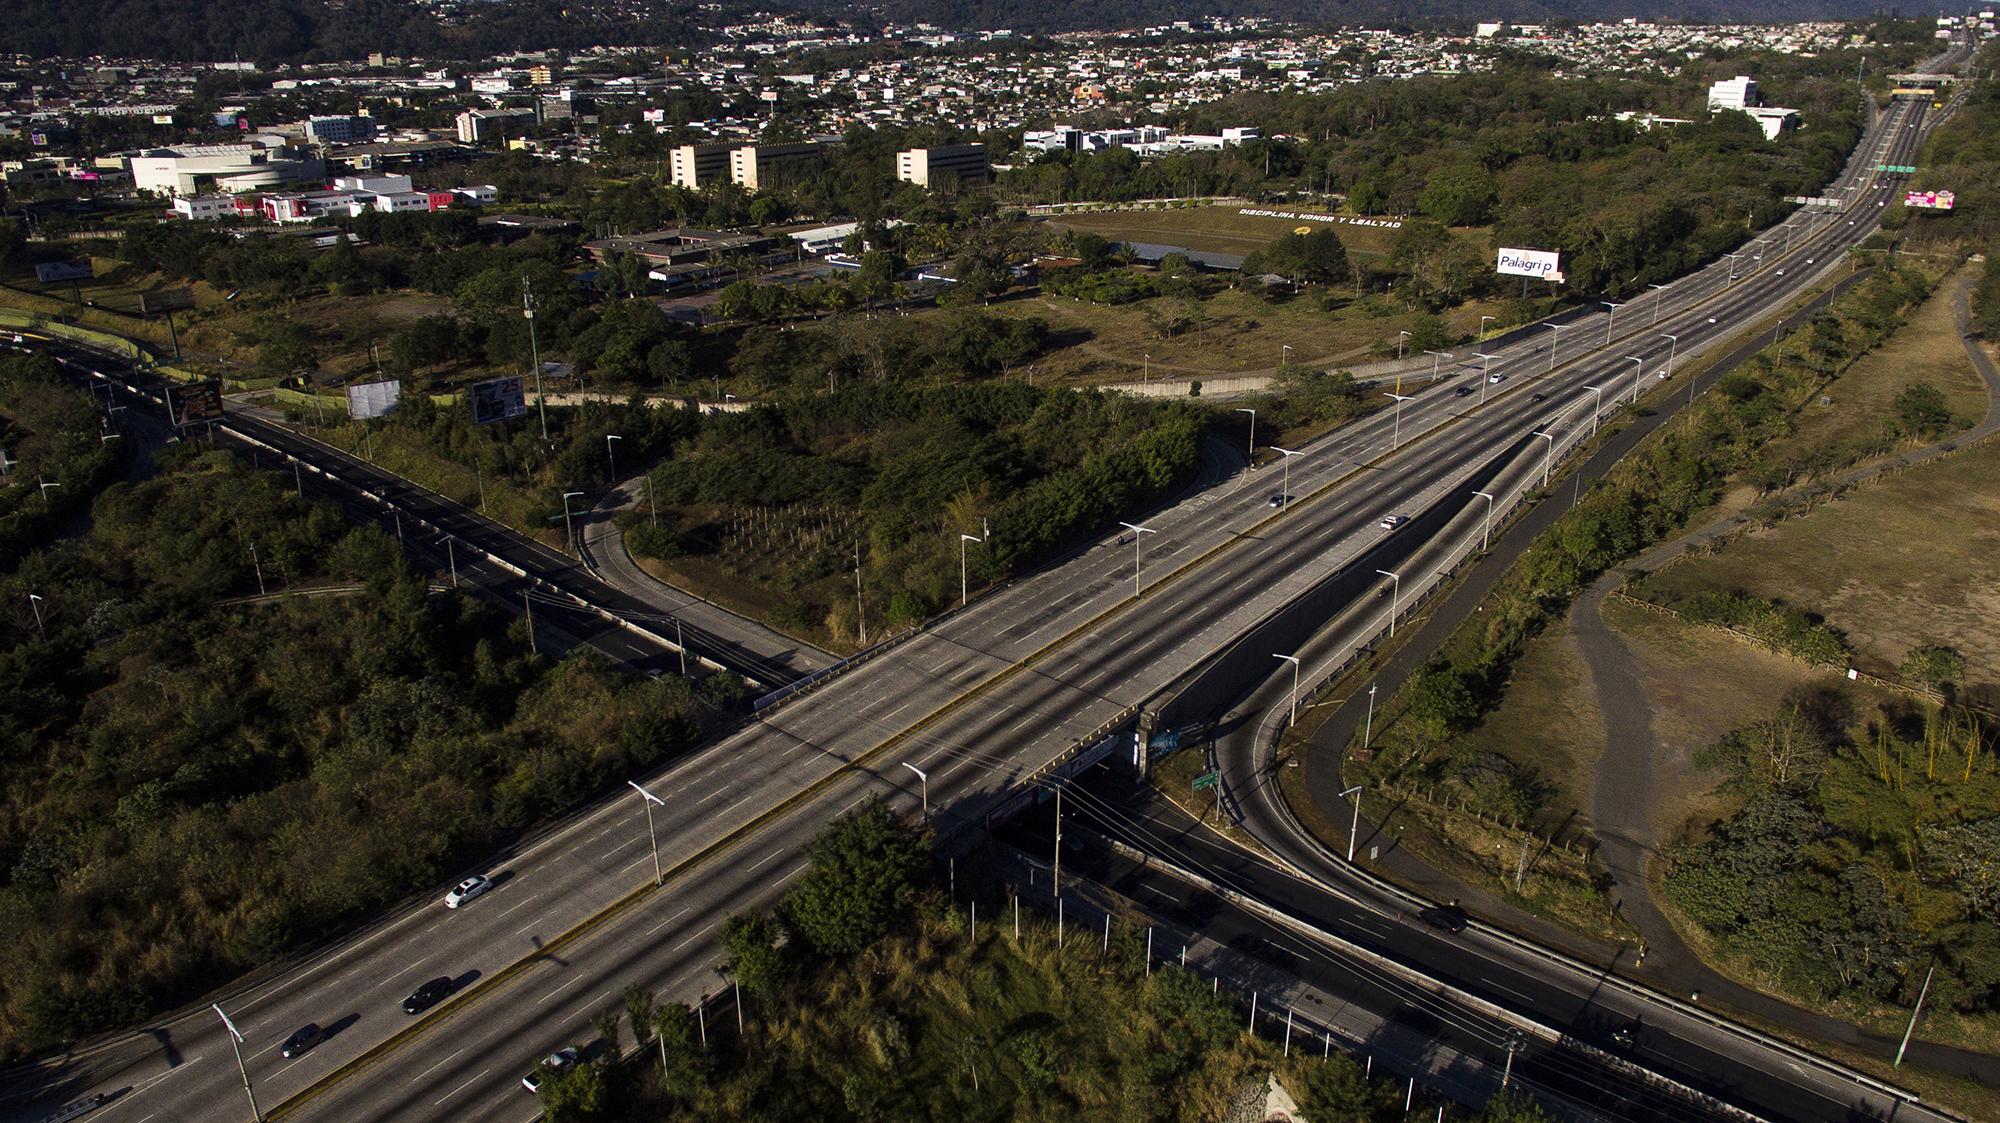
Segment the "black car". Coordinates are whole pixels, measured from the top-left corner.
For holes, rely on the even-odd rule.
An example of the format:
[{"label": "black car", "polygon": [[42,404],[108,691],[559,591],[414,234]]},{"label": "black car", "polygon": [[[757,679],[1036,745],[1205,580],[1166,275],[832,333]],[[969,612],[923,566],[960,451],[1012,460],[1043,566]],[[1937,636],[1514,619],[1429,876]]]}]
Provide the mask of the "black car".
[{"label": "black car", "polygon": [[1620,1051],[1629,1051],[1634,1047],[1640,1026],[1638,1022],[1634,1022],[1614,1028],[1608,1036],[1608,1043],[1614,1048]]},{"label": "black car", "polygon": [[1539,403],[1547,400],[1548,394],[1541,392],[1535,392],[1530,395],[1530,402]]},{"label": "black car", "polygon": [[451,995],[454,988],[452,979],[440,976],[425,983],[407,997],[401,1007],[407,1015],[414,1015],[427,1010]]},{"label": "black car", "polygon": [[315,1023],[308,1023],[289,1037],[282,1047],[282,1056],[288,1059],[300,1056],[324,1041],[325,1031]]},{"label": "black car", "polygon": [[1452,933],[1462,932],[1468,925],[1469,919],[1465,911],[1456,904],[1446,906],[1425,908],[1417,915],[1425,924]]},{"label": "black car", "polygon": [[1469,387],[1461,386],[1454,390],[1454,396],[1463,398],[1471,395],[1474,391]]}]

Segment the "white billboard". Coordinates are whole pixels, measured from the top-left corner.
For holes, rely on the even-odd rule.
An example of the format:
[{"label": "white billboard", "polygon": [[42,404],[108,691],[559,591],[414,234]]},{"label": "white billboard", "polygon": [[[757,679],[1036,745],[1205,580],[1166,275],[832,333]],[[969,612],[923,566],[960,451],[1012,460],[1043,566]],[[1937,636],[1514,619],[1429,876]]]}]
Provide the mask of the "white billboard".
[{"label": "white billboard", "polygon": [[1498,250],[1496,271],[1501,274],[1545,279],[1560,282],[1563,278],[1559,262],[1559,252],[1508,248]]},{"label": "white billboard", "polygon": [[375,382],[350,385],[346,388],[351,418],[358,420],[384,416],[394,409],[400,397],[401,382],[393,379]]}]

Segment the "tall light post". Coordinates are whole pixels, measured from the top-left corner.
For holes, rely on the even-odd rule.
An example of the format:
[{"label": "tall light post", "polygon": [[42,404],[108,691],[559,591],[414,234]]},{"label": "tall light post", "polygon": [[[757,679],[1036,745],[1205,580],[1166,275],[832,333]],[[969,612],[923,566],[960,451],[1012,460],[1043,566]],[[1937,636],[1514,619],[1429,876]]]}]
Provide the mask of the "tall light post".
[{"label": "tall light post", "polygon": [[562,497],[564,506],[564,518],[569,548],[573,553],[577,548],[576,540],[573,527],[573,518],[570,501],[574,497],[579,497],[585,493],[579,491],[564,492]]},{"label": "tall light post", "polygon": [[1140,545],[1143,535],[1149,533],[1157,533],[1153,529],[1135,524],[1121,521],[1120,525],[1134,531],[1135,565],[1134,577],[1135,587],[1135,601],[1142,596]]},{"label": "tall light post", "polygon": [[527,320],[531,347],[531,360],[540,418],[541,437],[545,443],[549,438],[546,411],[546,400],[542,384],[542,371],[539,358],[537,337],[535,327],[535,306],[530,279],[523,278],[523,316]]},{"label": "tall light post", "polygon": [[1486,326],[1487,322],[1498,317],[1490,314],[1483,314],[1480,319],[1480,326],[1477,338],[1482,340],[1486,338]]},{"label": "tall light post", "polygon": [[237,1062],[245,1093],[252,1111],[253,1120],[257,1123],[264,1123],[241,1052],[240,1046],[246,1039],[218,1004],[212,1004],[211,1008],[216,1012],[224,1027]]},{"label": "tall light post", "polygon": [[1404,348],[1409,338],[1413,336],[1409,330],[1399,330],[1398,335],[1398,339],[1397,360],[1400,362],[1404,356]]},{"label": "tall light post", "polygon": [[1149,385],[1150,377],[1150,353],[1142,355],[1142,385]]},{"label": "tall light post", "polygon": [[1482,553],[1490,547],[1490,535],[1494,504],[1496,497],[1491,493],[1483,491],[1474,491],[1474,495],[1485,499],[1487,503],[1482,540]]},{"label": "tall light post", "polygon": [[1675,353],[1677,349],[1678,335],[1669,333],[1660,333],[1660,337],[1670,340],[1670,348],[1666,370],[1666,378],[1671,379],[1673,370]]},{"label": "tall light post", "polygon": [[968,570],[967,553],[969,543],[983,543],[983,538],[961,533],[961,608],[965,607],[969,602]]},{"label": "tall light post", "polygon": [[634,781],[628,780],[628,785],[642,797],[642,805],[645,810],[655,869],[655,881],[656,887],[663,884],[663,872],[660,860],[656,833],[652,810],[653,805],[664,806],[664,802]]},{"label": "tall light post", "polygon": [[1364,730],[1364,741],[1363,748],[1367,749],[1372,744],[1372,714],[1379,683],[1371,683],[1368,695],[1368,702]]},{"label": "tall light post", "polygon": [[1668,286],[1659,284],[1649,284],[1648,288],[1656,292],[1656,296],[1653,302],[1653,310],[1650,325],[1656,327],[1660,311],[1660,306],[1664,297],[1664,293]]},{"label": "tall light post", "polygon": [[1247,450],[1250,463],[1249,467],[1254,467],[1254,451],[1255,447],[1254,434],[1257,411],[1253,408],[1238,407],[1235,411],[1250,414],[1250,426],[1248,446]]},{"label": "tall light post", "polygon": [[615,485],[617,478],[615,463],[615,446],[612,442],[622,441],[622,436],[614,434],[607,434],[606,439],[610,481]]},{"label": "tall light post", "polygon": [[[1340,799],[1353,795],[1353,814],[1350,830],[1350,841],[1347,853],[1347,860],[1350,864],[1354,862],[1358,837],[1358,823],[1359,795],[1363,789],[1363,785],[1356,785],[1339,793]],[[1371,686],[1371,702],[1373,693]]]},{"label": "tall light post", "polygon": [[1738,259],[1741,255],[1737,253],[1730,253],[1723,255],[1729,260],[1730,264],[1727,280],[1727,283],[1733,283],[1737,278],[1736,268]]},{"label": "tall light post", "polygon": [[1640,394],[1644,365],[1644,361],[1642,357],[1628,355],[1624,357],[1635,364],[1634,379],[1631,402],[1636,407]]},{"label": "tall light post", "polygon": [[453,588],[459,587],[459,580],[455,563],[455,540],[447,534],[444,539],[447,549],[449,570]]},{"label": "tall light post", "polygon": [[1608,309],[1607,320],[1606,346],[1610,345],[1612,341],[1612,334],[1615,321],[1615,312],[1622,304],[1607,301],[1598,302]]},{"label": "tall light post", "polygon": [[1545,455],[1544,480],[1543,484],[1544,488],[1548,486],[1552,464],[1553,447],[1556,437],[1552,434],[1538,431],[1532,434],[1536,437],[1549,441]]},{"label": "tall light post", "polygon": [[1392,393],[1386,394],[1395,401],[1394,414],[1394,423],[1392,435],[1392,452],[1400,447],[1400,415],[1401,405],[1404,401],[1411,400],[1413,396],[1409,396]]},{"label": "tall light post", "polygon": [[39,638],[46,640],[45,624],[41,609],[42,598],[39,594],[29,593],[28,597],[35,620]]},{"label": "tall light post", "polygon": [[1591,436],[1596,435],[1601,414],[1602,392],[1601,387],[1591,386],[1583,386],[1582,388],[1591,392],[1595,395],[1593,403],[1593,410]]},{"label": "tall light post", "polygon": [[1292,349],[1292,345],[1288,344],[1281,344],[1281,366],[1289,365],[1289,355]]},{"label": "tall light post", "polygon": [[1290,709],[1288,723],[1288,728],[1296,726],[1297,700],[1301,662],[1298,657],[1292,655],[1274,654],[1273,657],[1290,663],[1293,670],[1293,681],[1290,699]]},{"label": "tall light post", "polygon": [[1488,388],[1492,382],[1491,367],[1491,362],[1495,356],[1490,353],[1474,353],[1474,357],[1479,358],[1483,361],[1479,404],[1483,406],[1487,393]]},{"label": "tall light post", "polygon": [[1290,459],[1301,454],[1300,452],[1273,446],[1274,450],[1283,456],[1284,470],[1280,500],[1281,509],[1288,509],[1290,497],[1289,488],[1289,467]]},{"label": "tall light post", "polygon": [[1434,383],[1438,380],[1442,361],[1453,358],[1452,353],[1430,350],[1423,352],[1434,357],[1434,362],[1432,382]]},{"label": "tall light post", "polygon": [[1392,603],[1389,621],[1389,634],[1391,638],[1395,636],[1400,596],[1400,577],[1397,573],[1383,569],[1377,569],[1377,573],[1391,578],[1394,583],[1392,587]]},{"label": "tall light post", "polygon": [[1557,364],[1557,353],[1560,343],[1560,332],[1565,325],[1551,323],[1545,325],[1555,334],[1551,344],[1550,354],[1549,373],[1553,373]]},{"label": "tall light post", "polygon": [[928,780],[927,772],[908,762],[900,762],[903,767],[918,777],[920,786],[922,813],[927,824],[930,819],[928,804],[927,784]]}]

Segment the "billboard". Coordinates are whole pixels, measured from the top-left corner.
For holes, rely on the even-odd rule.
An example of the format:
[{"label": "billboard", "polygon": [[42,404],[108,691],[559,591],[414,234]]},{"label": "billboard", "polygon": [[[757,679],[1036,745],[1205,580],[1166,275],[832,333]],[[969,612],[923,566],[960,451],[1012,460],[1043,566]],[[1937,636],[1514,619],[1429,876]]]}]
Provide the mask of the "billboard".
[{"label": "billboard", "polygon": [[171,415],[176,425],[218,420],[223,416],[222,385],[219,380],[208,380],[179,386],[169,386],[167,390]]},{"label": "billboard", "polygon": [[359,420],[384,416],[394,409],[400,397],[401,384],[397,379],[350,385],[346,388],[350,417]]},{"label": "billboard", "polygon": [[1544,279],[1559,282],[1564,279],[1560,269],[1559,252],[1508,248],[1498,250],[1496,270],[1500,274]]},{"label": "billboard", "polygon": [[162,125],[171,125],[175,122],[172,113],[166,113],[164,114],[155,114],[151,116],[152,123]]},{"label": "billboard", "polygon": [[35,266],[37,280],[44,283],[75,281],[92,278],[94,274],[93,264],[88,258],[74,261],[42,263]]},{"label": "billboard", "polygon": [[1947,190],[1940,191],[1910,191],[1906,193],[1905,206],[1913,208],[1949,211],[1955,207],[1955,194]]},{"label": "billboard", "polygon": [[520,376],[510,376],[477,383],[471,387],[473,418],[477,425],[506,420],[524,415],[527,411],[524,379]]},{"label": "billboard", "polygon": [[642,113],[642,118],[645,122],[657,125],[666,123],[666,111],[662,109],[644,109]]},{"label": "billboard", "polygon": [[196,305],[190,288],[178,288],[140,294],[140,305],[142,313],[151,314],[191,309]]}]

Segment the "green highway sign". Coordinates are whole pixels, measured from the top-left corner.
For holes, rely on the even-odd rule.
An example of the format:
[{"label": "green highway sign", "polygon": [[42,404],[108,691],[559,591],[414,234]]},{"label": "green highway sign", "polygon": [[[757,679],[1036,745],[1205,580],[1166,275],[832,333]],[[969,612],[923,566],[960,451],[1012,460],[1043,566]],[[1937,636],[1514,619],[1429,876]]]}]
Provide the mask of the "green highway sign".
[{"label": "green highway sign", "polygon": [[1894,173],[1913,174],[1917,170],[1915,166],[1907,165],[1894,165],[1880,164],[1875,167],[1875,171]]},{"label": "green highway sign", "polygon": [[1197,776],[1192,783],[1192,787],[1196,790],[1214,787],[1219,781],[1219,771],[1210,771]]}]

